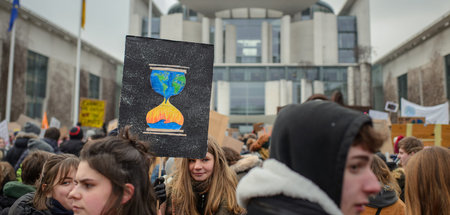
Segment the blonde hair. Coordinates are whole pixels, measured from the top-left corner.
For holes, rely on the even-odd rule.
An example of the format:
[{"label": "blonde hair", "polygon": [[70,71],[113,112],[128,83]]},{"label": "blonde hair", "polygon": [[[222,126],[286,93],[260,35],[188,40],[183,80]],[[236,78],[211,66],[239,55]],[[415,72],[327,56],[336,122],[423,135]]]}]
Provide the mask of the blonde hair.
[{"label": "blonde hair", "polygon": [[[208,152],[212,154],[214,158],[214,163],[213,172],[210,177],[211,182],[208,191],[208,196],[204,214],[213,214],[217,212],[221,203],[225,203],[228,210],[234,214],[242,214],[245,210],[238,206],[235,192],[237,184],[236,174],[229,168],[223,151],[212,137],[208,137]],[[193,187],[189,169],[189,158],[176,159],[176,169],[173,179],[169,185],[170,186],[172,202],[172,207],[176,214],[183,214],[200,215],[196,208],[196,196]]]},{"label": "blonde hair", "polygon": [[[389,190],[393,190],[396,192],[397,196],[401,193],[401,190],[396,180],[386,164],[379,156],[375,155],[373,155],[374,158],[372,164],[371,163],[371,168],[378,180],[382,184],[384,189]],[[385,186],[387,185],[388,187]]]},{"label": "blonde hair", "polygon": [[406,202],[407,214],[412,215],[446,215],[450,210],[450,150],[439,146],[435,146],[424,149],[412,156],[406,167],[405,198]]}]

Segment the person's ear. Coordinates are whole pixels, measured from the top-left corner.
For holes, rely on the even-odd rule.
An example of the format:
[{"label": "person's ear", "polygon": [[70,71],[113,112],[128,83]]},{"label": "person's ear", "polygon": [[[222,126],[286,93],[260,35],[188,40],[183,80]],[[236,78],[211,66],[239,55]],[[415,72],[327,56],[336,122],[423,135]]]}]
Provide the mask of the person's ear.
[{"label": "person's ear", "polygon": [[121,202],[121,204],[124,204],[130,200],[133,196],[135,187],[131,184],[130,183],[126,183],[125,186],[124,192]]}]

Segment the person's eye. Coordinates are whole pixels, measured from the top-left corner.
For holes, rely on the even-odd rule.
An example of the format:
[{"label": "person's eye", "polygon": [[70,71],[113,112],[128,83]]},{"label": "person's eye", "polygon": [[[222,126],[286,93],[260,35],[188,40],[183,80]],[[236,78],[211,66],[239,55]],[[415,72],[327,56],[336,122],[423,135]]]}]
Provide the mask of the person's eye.
[{"label": "person's eye", "polygon": [[188,163],[196,162],[194,161],[196,160],[192,159],[187,160],[190,162]]},{"label": "person's eye", "polygon": [[354,173],[358,173],[363,166],[362,164],[352,164],[348,166],[348,167],[350,171],[350,172]]},{"label": "person's eye", "polygon": [[71,181],[64,181],[60,184],[65,185],[70,185],[71,183]]},{"label": "person's eye", "polygon": [[86,183],[82,185],[85,187],[83,188],[89,189],[95,186],[92,184]]}]

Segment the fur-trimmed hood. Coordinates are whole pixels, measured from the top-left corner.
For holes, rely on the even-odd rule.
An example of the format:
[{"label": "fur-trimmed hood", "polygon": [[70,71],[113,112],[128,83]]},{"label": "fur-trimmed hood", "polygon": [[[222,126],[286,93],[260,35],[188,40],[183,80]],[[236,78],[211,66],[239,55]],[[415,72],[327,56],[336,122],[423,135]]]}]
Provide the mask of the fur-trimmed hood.
[{"label": "fur-trimmed hood", "polygon": [[237,187],[236,193],[238,200],[238,204],[243,207],[246,207],[250,199],[258,197],[264,197],[282,195],[294,198],[303,199],[319,205],[329,214],[338,215],[342,215],[340,209],[329,196],[310,180],[289,169],[285,164],[273,159],[269,159],[264,162],[262,168],[254,168],[244,177],[241,180]]},{"label": "fur-trimmed hood", "polygon": [[243,155],[241,159],[239,160],[234,164],[230,166],[231,169],[237,173],[241,173],[242,172],[247,171],[252,168],[259,166],[261,166],[262,162],[257,155]]},{"label": "fur-trimmed hood", "polygon": [[26,138],[27,139],[36,139],[39,137],[35,134],[30,132],[25,132],[21,131],[16,135],[16,139]]}]

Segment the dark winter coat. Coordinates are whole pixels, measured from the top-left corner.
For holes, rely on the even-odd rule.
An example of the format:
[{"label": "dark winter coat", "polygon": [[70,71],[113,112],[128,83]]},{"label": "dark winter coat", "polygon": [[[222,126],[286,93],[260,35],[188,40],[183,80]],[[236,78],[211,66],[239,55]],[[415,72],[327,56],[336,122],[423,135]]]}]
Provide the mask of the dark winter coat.
[{"label": "dark winter coat", "polygon": [[[11,207],[8,212],[8,215],[52,215],[50,211],[48,210],[40,211],[33,207],[33,200],[35,193],[33,192],[25,195],[19,198]],[[2,215],[3,215],[4,211],[2,211]]]},{"label": "dark winter coat", "polygon": [[19,132],[14,143],[13,147],[8,151],[4,160],[8,162],[14,167],[22,154],[27,148],[28,142],[30,139],[34,139],[38,138],[35,134],[31,133],[29,133]]},{"label": "dark winter coat", "polygon": [[272,134],[271,140],[270,159],[265,161],[262,168],[254,168],[241,180],[237,188],[238,201],[240,205],[246,207],[249,214],[342,214],[339,208],[341,196],[345,163],[349,149],[360,129],[365,124],[371,124],[371,119],[363,114],[344,107],[332,102],[315,100],[300,104],[287,106],[281,110],[277,117]]},{"label": "dark winter coat", "polygon": [[60,148],[61,152],[64,153],[68,153],[76,155],[74,156],[79,156],[81,150],[84,145],[84,142],[80,139],[71,139],[61,143]]}]

